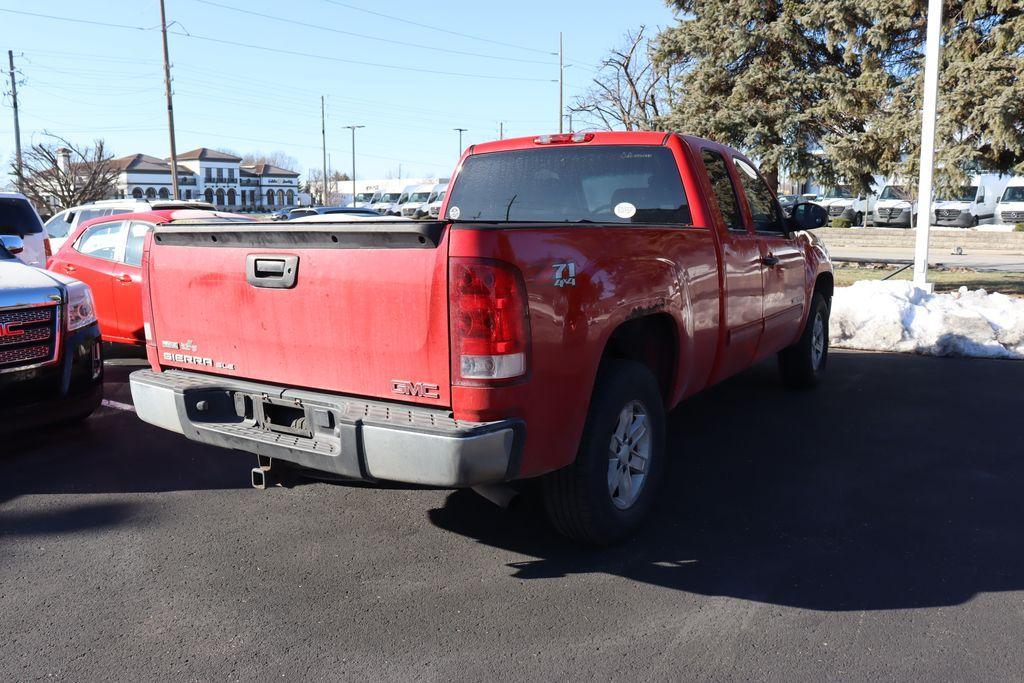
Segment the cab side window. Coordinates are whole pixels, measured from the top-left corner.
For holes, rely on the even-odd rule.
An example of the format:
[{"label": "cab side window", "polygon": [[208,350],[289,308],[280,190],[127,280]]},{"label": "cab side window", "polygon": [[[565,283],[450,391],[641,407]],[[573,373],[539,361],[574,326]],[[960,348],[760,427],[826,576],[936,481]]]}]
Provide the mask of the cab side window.
[{"label": "cab side window", "polygon": [[737,198],[736,190],[728,171],[724,157],[716,151],[705,149],[701,152],[703,162],[708,173],[712,189],[728,229],[730,230],[745,231]]},{"label": "cab side window", "polygon": [[128,265],[137,266],[141,266],[142,255],[145,238],[149,230],[153,227],[151,224],[140,222],[132,222],[129,228],[127,238],[124,257],[124,262]]},{"label": "cab side window", "polygon": [[119,261],[123,252],[125,229],[125,222],[118,221],[99,224],[86,229],[74,245],[75,250],[87,256],[112,261]]},{"label": "cab side window", "polygon": [[751,166],[741,159],[735,158],[734,163],[739,171],[738,175],[748,204],[756,232],[781,233],[788,232],[784,221],[777,208],[774,194]]},{"label": "cab side window", "polygon": [[52,217],[45,225],[46,233],[52,238],[62,238],[68,235],[74,215],[68,211],[64,211]]}]

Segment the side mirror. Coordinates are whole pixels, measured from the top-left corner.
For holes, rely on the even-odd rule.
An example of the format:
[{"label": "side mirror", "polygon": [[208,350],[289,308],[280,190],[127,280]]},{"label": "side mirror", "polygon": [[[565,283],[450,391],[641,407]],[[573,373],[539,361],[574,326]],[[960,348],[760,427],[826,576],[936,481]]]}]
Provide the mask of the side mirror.
[{"label": "side mirror", "polygon": [[829,221],[829,214],[824,208],[817,204],[806,202],[801,202],[792,207],[790,218],[791,225],[797,230],[812,230],[823,226]]},{"label": "side mirror", "polygon": [[24,252],[24,242],[22,238],[16,235],[0,234],[0,245],[8,252],[13,255],[14,255]]}]

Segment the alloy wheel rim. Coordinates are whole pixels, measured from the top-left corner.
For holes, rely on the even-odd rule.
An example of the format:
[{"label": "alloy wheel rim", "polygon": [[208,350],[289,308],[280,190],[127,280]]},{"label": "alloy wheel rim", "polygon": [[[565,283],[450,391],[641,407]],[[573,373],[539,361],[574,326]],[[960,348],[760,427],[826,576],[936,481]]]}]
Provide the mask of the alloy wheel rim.
[{"label": "alloy wheel rim", "polygon": [[650,416],[645,406],[639,401],[634,400],[627,404],[620,412],[610,441],[607,479],[608,491],[614,506],[621,511],[631,507],[637,500],[645,483],[650,464],[651,449]]}]

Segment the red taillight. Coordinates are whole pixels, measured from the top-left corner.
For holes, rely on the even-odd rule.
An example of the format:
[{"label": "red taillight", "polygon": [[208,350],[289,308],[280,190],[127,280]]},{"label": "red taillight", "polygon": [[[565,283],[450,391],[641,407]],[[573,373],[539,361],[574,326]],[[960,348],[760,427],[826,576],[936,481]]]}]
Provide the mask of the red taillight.
[{"label": "red taillight", "polygon": [[524,283],[520,272],[510,264],[486,259],[452,258],[450,262],[449,297],[453,384],[472,384],[482,380],[499,380],[517,377],[526,374],[529,340],[529,322]]},{"label": "red taillight", "polygon": [[44,250],[46,258],[49,259],[52,255],[52,249],[49,237],[44,238]]},{"label": "red taillight", "polygon": [[534,144],[563,144],[589,142],[594,138],[594,133],[570,133],[564,134],[545,135],[539,136],[534,139]]}]

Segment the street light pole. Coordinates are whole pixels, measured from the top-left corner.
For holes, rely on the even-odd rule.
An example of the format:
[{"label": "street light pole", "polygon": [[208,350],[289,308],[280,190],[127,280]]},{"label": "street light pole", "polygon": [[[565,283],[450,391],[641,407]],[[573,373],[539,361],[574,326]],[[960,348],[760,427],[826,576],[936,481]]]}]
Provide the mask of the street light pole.
[{"label": "street light pole", "polygon": [[[942,0],[929,0],[925,52],[924,90],[919,167],[918,208],[918,218],[913,281],[915,285],[924,289],[931,289],[927,284],[928,254],[930,232],[934,157],[934,140],[937,100],[937,89],[940,63],[942,16]],[[911,203],[911,219],[913,215],[913,207]]]},{"label": "street light pole", "polygon": [[352,192],[353,196],[352,201],[352,206],[355,207],[356,199],[356,158],[355,135],[356,129],[366,127],[363,125],[350,125],[342,127],[351,130],[352,158]]},{"label": "street light pole", "polygon": [[559,133],[563,134],[564,104],[564,71],[563,38],[562,31],[559,34],[559,48],[558,52],[559,62],[559,112],[558,121]]},{"label": "street light pole", "polygon": [[458,156],[461,157],[463,151],[462,140],[462,133],[468,131],[468,129],[462,128],[454,128],[453,130],[457,131],[459,135],[458,152]]}]

